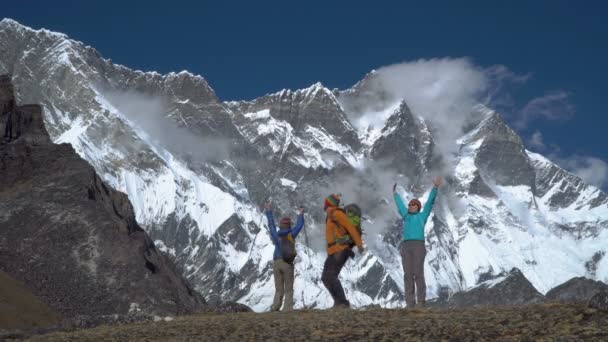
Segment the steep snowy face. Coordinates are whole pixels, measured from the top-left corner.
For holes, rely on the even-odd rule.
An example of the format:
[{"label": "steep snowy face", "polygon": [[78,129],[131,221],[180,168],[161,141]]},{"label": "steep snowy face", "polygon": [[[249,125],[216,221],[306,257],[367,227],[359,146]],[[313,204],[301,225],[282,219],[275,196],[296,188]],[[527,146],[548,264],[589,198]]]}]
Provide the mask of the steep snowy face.
[{"label": "steep snowy face", "polygon": [[[0,71],[12,75],[19,103],[42,103],[45,110],[44,120],[52,139],[58,143],[70,143],[80,156],[86,159],[111,186],[128,194],[134,208],[138,222],[155,238],[167,238],[165,246],[167,251],[191,262],[204,253],[201,247],[227,219],[235,215],[239,217],[239,224],[248,227],[254,208],[236,201],[249,196],[244,181],[229,161],[206,162],[196,158],[198,150],[215,149],[213,141],[203,139],[195,146],[172,145],[178,134],[200,136],[207,138],[218,136],[231,142],[229,151],[232,155],[247,154],[245,141],[232,121],[230,113],[220,102],[202,77],[185,72],[162,75],[131,70],[102,59],[96,51],[62,35],[43,30],[32,30],[10,20],[3,20],[0,24]],[[164,113],[168,119],[153,118],[146,120],[148,116],[158,115],[156,108],[144,107],[152,112],[138,112],[132,105],[161,97],[168,105]],[[152,135],[147,120],[160,125]],[[178,266],[189,270],[184,274],[194,274],[188,268],[189,264],[184,263]],[[251,241],[250,234],[242,234],[242,239]],[[171,139],[161,136],[168,132],[174,133]],[[229,262],[222,259],[222,263],[213,266],[220,267]]]},{"label": "steep snowy face", "polygon": [[428,173],[428,169],[431,165],[433,148],[433,138],[425,122],[419,117],[414,117],[404,100],[403,100],[387,120],[378,137],[374,141],[370,151],[370,158],[377,160],[389,160],[391,165],[402,173],[413,183],[419,183],[421,175]]},{"label": "steep snowy face", "polygon": [[[284,90],[274,94],[267,95],[252,101],[230,102],[226,104],[237,114],[243,115],[249,119],[262,119],[261,115],[256,113],[266,113],[262,116],[269,116],[278,123],[288,123],[293,135],[306,137],[306,133],[312,138],[322,143],[324,142],[310,135],[323,133],[343,145],[353,150],[357,150],[360,145],[356,132],[350,123],[333,93],[319,82],[308,88],[294,91]],[[248,123],[241,121],[244,126]],[[264,134],[261,130],[258,134]],[[318,130],[318,133],[310,133]]]},{"label": "steep snowy face", "polygon": [[482,140],[477,152],[475,160],[475,164],[480,171],[492,179],[496,184],[516,186],[517,185],[525,185],[534,189],[535,179],[534,169],[531,164],[521,139],[513,130],[508,127],[497,113],[493,113],[491,116],[485,119],[482,125],[471,138],[477,140]]},{"label": "steep snowy face", "polygon": [[[103,58],[93,49],[51,31],[30,29],[10,20],[0,21],[0,73],[11,73],[19,102],[43,103],[46,127],[55,142],[68,142],[111,186],[128,194],[139,223],[153,238],[160,249],[173,256],[182,272],[210,302],[235,299],[259,311],[268,310],[274,290],[271,268],[273,248],[259,204],[270,197],[277,217],[295,215],[295,207],[306,207],[306,225],[297,242],[298,254],[295,289],[296,307],[327,307],[333,304],[320,279],[325,253],[323,198],[332,192],[343,192],[345,202],[358,202],[364,206],[364,230],[369,252],[348,262],[341,276],[351,302],[357,306],[379,304],[386,307],[403,306],[403,275],[398,248],[402,228],[390,194],[394,173],[403,175],[398,189],[405,200],[415,196],[426,201],[431,179],[439,165],[451,175],[440,191],[433,213],[426,226],[427,254],[425,271],[429,298],[445,291],[465,290],[517,267],[540,293],[577,275],[608,282],[608,261],[605,256],[608,237],[608,196],[539,155],[527,151],[518,135],[494,111],[481,107],[483,119],[456,142],[457,154],[437,158],[433,129],[401,99],[392,99],[372,91],[375,72],[347,91],[330,91],[319,83],[303,90],[286,90],[250,101],[221,103],[204,78],[185,72],[164,75],[131,70]],[[365,122],[367,112],[382,120]]]},{"label": "steep snowy face", "polygon": [[[465,287],[471,287],[489,274],[496,274],[497,270],[508,270],[508,266],[519,268],[538,290],[544,293],[556,285],[580,274],[605,280],[608,275],[603,253],[608,225],[605,195],[597,188],[583,184],[579,178],[566,172],[541,156],[525,150],[520,138],[507,126],[497,113],[489,112],[479,126],[460,140],[461,145],[460,152],[455,168],[456,183],[453,189],[460,202],[458,206],[452,205],[451,211],[456,214],[459,245],[459,264]],[[580,186],[574,198],[555,206],[554,194],[567,190],[567,184],[575,184]]]}]

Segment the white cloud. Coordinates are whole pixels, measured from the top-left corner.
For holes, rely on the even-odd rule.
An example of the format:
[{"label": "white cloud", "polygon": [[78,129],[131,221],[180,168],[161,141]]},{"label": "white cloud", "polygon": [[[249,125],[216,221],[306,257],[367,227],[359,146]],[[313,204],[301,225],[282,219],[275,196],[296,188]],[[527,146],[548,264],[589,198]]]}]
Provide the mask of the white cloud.
[{"label": "white cloud", "polygon": [[548,158],[561,167],[581,178],[586,183],[597,187],[601,189],[607,190],[608,186],[608,163],[599,158],[579,154],[575,154],[565,157],[561,149],[556,145],[552,143],[546,143],[541,133],[537,130],[532,135],[528,142],[530,146],[537,148],[545,151]]},{"label": "white cloud", "polygon": [[506,66],[502,65],[494,65],[484,69],[484,72],[488,78],[501,85],[506,82],[511,83],[524,83],[528,81],[532,77],[531,73],[521,75],[509,70]]},{"label": "white cloud", "polygon": [[538,150],[544,150],[546,146],[543,140],[543,137],[541,132],[537,130],[537,131],[534,132],[529,140],[529,142],[530,146]]},{"label": "white cloud", "polygon": [[532,77],[531,73],[521,75],[513,72],[503,65],[495,65],[484,69],[484,74],[486,77],[488,85],[487,88],[487,93],[483,103],[491,105],[493,109],[498,110],[515,108],[517,104],[515,99],[509,91],[509,87],[512,85],[520,85],[525,83]]},{"label": "white cloud", "polygon": [[[381,127],[387,117],[383,110],[405,100],[412,112],[425,118],[438,132],[436,142],[442,154],[447,155],[455,151],[456,146],[453,142],[463,134],[463,127],[473,119],[472,107],[483,99],[486,94],[490,81],[484,70],[476,66],[467,58],[443,58],[400,63],[380,68],[367,80],[364,96],[357,98],[345,96],[339,98],[345,108],[358,108],[348,112],[353,122],[376,122],[376,128],[379,122]],[[378,102],[383,104],[385,108],[378,108]],[[369,95],[373,97],[375,101],[370,101]],[[370,102],[376,107],[370,107]]]},{"label": "white cloud", "polygon": [[571,172],[583,179],[587,183],[602,188],[608,187],[608,163],[598,158],[590,156],[574,155],[564,159],[558,158],[554,160]]},{"label": "white cloud", "polygon": [[543,119],[552,121],[569,119],[575,114],[575,108],[569,101],[570,94],[563,91],[554,91],[543,96],[532,99],[521,109],[518,119],[514,123],[517,128],[524,128],[532,121],[538,119]]},{"label": "white cloud", "polygon": [[158,96],[153,96],[133,91],[105,91],[104,96],[124,115],[150,136],[174,154],[195,162],[202,162],[223,160],[228,158],[231,144],[229,140],[221,137],[205,137],[199,136],[180,126],[168,117],[169,109],[169,104],[166,99]]},{"label": "white cloud", "polygon": [[[352,121],[360,129],[369,127],[382,128],[390,114],[385,110],[404,100],[415,115],[423,117],[435,131],[434,137],[438,153],[448,161],[459,146],[453,142],[465,133],[463,130],[479,119],[479,114],[471,110],[474,105],[480,103],[497,110],[510,119],[509,121],[518,129],[528,128],[529,124],[536,120],[565,120],[571,118],[576,110],[570,102],[570,94],[564,91],[554,91],[528,101],[524,106],[519,106],[509,87],[525,84],[532,77],[531,73],[517,74],[501,64],[483,68],[474,64],[467,58],[442,58],[440,59],[423,59],[381,67],[359,84],[359,92],[357,97],[347,92],[338,98]],[[541,133],[536,131],[529,141],[531,146],[541,150],[547,148]]]}]

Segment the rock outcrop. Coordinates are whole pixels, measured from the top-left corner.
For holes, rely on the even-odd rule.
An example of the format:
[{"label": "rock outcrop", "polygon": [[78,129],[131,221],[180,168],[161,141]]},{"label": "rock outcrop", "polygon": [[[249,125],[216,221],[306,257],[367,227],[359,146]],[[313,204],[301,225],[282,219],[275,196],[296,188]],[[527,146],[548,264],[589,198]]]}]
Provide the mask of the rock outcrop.
[{"label": "rock outcrop", "polygon": [[477,307],[524,305],[539,303],[543,301],[543,295],[539,292],[535,288],[519,269],[513,268],[509,273],[484,282],[469,290],[455,293],[447,299],[434,301],[428,304],[432,307],[447,307],[454,308]]},{"label": "rock outcrop", "polygon": [[86,316],[127,315],[134,305],[146,314],[173,315],[197,312],[205,307],[205,300],[189,286],[168,258],[155,248],[154,243],[136,222],[133,208],[126,195],[107,186],[88,163],[78,156],[70,144],[55,145],[51,141],[44,126],[41,107],[37,105],[15,105],[11,81],[6,75],[0,78],[0,130],[5,138],[0,145],[0,269],[21,282],[43,302],[66,318]]},{"label": "rock outcrop", "polygon": [[549,291],[545,295],[545,300],[550,301],[569,302],[573,303],[580,302],[587,302],[596,294],[602,291],[608,291],[608,285],[600,281],[597,281],[583,277],[575,277],[562,284],[557,286]]}]

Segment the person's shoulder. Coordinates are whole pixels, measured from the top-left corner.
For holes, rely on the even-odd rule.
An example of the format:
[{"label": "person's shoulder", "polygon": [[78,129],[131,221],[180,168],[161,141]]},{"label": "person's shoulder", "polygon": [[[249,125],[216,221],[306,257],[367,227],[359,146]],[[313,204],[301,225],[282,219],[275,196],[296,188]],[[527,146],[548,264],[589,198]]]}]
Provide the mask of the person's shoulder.
[{"label": "person's shoulder", "polygon": [[332,213],[334,215],[345,215],[345,213],[344,209],[337,207],[335,208],[333,208]]}]

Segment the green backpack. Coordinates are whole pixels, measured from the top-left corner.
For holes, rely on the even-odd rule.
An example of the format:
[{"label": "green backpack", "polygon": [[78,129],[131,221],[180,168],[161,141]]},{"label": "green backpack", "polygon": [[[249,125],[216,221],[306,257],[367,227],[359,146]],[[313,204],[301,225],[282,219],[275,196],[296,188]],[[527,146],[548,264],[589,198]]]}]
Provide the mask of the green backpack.
[{"label": "green backpack", "polygon": [[[351,223],[355,226],[360,236],[362,237],[363,231],[361,224],[361,216],[362,216],[360,207],[356,204],[352,203],[354,204],[349,204],[344,207],[344,209],[338,208],[337,210],[343,211],[346,215]],[[355,246],[354,240],[347,234],[340,237],[335,238],[336,243],[346,245]]]}]

